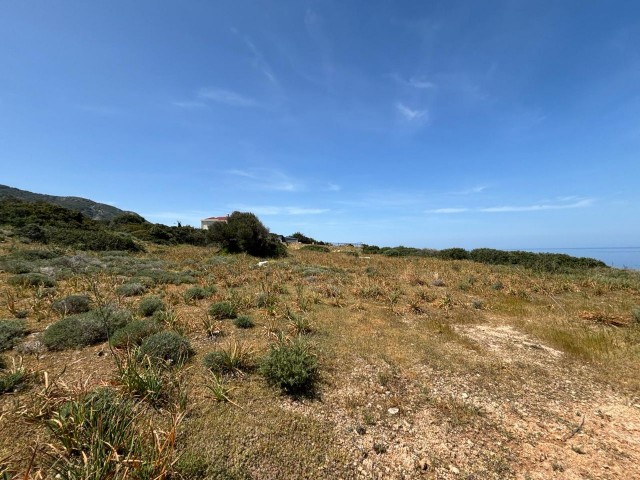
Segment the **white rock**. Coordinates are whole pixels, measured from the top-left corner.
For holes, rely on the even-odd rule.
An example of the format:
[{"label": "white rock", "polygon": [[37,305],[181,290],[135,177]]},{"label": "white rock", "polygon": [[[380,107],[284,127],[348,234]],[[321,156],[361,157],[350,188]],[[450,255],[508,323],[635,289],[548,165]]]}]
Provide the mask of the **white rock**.
[{"label": "white rock", "polygon": [[395,415],[399,413],[399,408],[395,407],[392,407],[388,409],[388,413],[391,415]]}]

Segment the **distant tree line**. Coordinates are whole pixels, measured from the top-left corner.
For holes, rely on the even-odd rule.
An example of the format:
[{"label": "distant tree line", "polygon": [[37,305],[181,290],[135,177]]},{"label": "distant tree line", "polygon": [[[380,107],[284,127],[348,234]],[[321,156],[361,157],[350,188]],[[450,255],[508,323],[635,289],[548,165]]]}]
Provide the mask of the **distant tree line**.
[{"label": "distant tree line", "polygon": [[550,272],[567,272],[573,270],[582,270],[608,266],[605,263],[596,259],[584,257],[574,257],[566,254],[550,253],[536,253],[524,251],[509,251],[487,248],[481,248],[468,251],[462,248],[450,248],[441,250],[429,249],[421,249],[401,246],[395,247],[381,247],[363,244],[361,253],[368,254],[380,254],[392,257],[419,256],[437,258],[449,260],[469,260],[481,263],[495,265],[515,265],[539,271]]},{"label": "distant tree line", "polygon": [[151,223],[136,213],[126,213],[110,220],[93,220],[79,212],[45,202],[28,202],[12,198],[0,200],[0,225],[13,227],[14,234],[21,238],[34,242],[74,247],[80,249],[100,251],[116,250],[139,251],[144,250],[142,241],[164,245],[186,244],[200,246],[218,246],[230,253],[245,253],[261,257],[277,257],[286,255],[286,248],[277,235],[271,234],[253,213],[233,212],[225,222],[217,222],[207,230],[199,229],[189,226],[171,226]]},{"label": "distant tree line", "polygon": [[317,245],[329,245],[329,243],[321,241],[316,240],[303,234],[299,232],[297,232],[293,234],[292,233],[291,237],[296,238],[300,243],[308,245],[314,244]]}]

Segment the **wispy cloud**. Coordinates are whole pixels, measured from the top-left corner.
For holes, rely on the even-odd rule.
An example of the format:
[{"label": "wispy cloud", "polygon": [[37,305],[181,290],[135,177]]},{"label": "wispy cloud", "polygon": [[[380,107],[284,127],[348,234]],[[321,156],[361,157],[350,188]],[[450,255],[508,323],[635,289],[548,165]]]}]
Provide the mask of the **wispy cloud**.
[{"label": "wispy cloud", "polygon": [[[451,214],[469,212],[494,213],[529,212],[585,208],[593,205],[595,199],[587,198],[583,198],[569,203],[561,201],[554,203],[549,202],[545,203],[540,203],[528,205],[507,205],[477,208],[457,207],[451,207],[428,210],[427,213],[446,214]],[[573,200],[576,197],[567,197]]]},{"label": "wispy cloud", "polygon": [[408,81],[409,85],[415,88],[422,89],[431,89],[436,87],[435,83],[432,82],[423,77],[410,77]]},{"label": "wispy cloud", "polygon": [[461,213],[469,211],[469,209],[467,208],[457,208],[454,207],[450,208],[444,208],[429,210],[428,213],[445,214]]},{"label": "wispy cloud", "polygon": [[251,98],[230,90],[215,88],[203,88],[198,93],[198,98],[205,100],[237,107],[253,107],[258,106],[258,102]]},{"label": "wispy cloud", "polygon": [[428,111],[426,110],[413,109],[400,102],[396,103],[396,109],[406,120],[411,121],[425,120],[428,119]]},{"label": "wispy cloud", "polygon": [[412,76],[407,79],[396,73],[392,73],[394,74],[387,75],[399,84],[406,87],[411,87],[416,89],[420,89],[424,90],[436,88],[436,84],[432,81],[424,76]]},{"label": "wispy cloud", "polygon": [[194,108],[201,108],[206,107],[206,103],[205,103],[201,101],[175,101],[174,100],[173,105],[178,107],[187,109]]},{"label": "wispy cloud", "polygon": [[555,204],[549,203],[545,203],[523,206],[500,206],[484,208],[479,209],[478,211],[490,213],[513,212],[527,212],[547,210],[554,210],[571,209],[588,207],[593,204],[593,199],[583,199],[572,203],[559,203]]},{"label": "wispy cloud", "polygon": [[260,205],[230,204],[230,210],[246,211],[251,212],[257,215],[273,216],[278,215],[296,216],[307,215],[320,215],[329,212],[329,209],[321,208],[313,208],[294,206],[282,206]]},{"label": "wispy cloud", "polygon": [[477,194],[482,192],[486,190],[488,187],[487,185],[481,185],[458,191],[449,192],[454,195],[468,195]]},{"label": "wispy cloud", "polygon": [[327,190],[331,191],[336,192],[341,190],[341,186],[333,183],[329,183],[327,187]]},{"label": "wispy cloud", "polygon": [[231,32],[235,35],[239,37],[251,53],[251,63],[254,68],[267,78],[270,83],[277,86],[279,83],[277,76],[275,74],[273,69],[262,52],[255,44],[249,36],[241,34],[235,27],[231,27]]},{"label": "wispy cloud", "polygon": [[236,169],[227,171],[228,174],[246,179],[250,187],[263,190],[267,190],[291,192],[299,191],[304,189],[304,185],[301,181],[297,180],[282,172],[277,170],[262,168],[257,169]]}]

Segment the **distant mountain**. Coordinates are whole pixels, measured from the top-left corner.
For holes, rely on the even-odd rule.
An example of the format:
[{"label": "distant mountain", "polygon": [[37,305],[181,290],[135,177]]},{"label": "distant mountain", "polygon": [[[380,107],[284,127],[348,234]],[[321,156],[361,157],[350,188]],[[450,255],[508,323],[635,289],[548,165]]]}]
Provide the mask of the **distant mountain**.
[{"label": "distant mountain", "polygon": [[81,212],[84,215],[94,220],[109,220],[126,213],[131,213],[106,204],[99,203],[85,198],[69,196],[58,196],[34,193],[3,185],[0,185],[0,200],[7,198],[11,198],[21,200],[28,202],[43,202],[63,207],[72,210]]}]

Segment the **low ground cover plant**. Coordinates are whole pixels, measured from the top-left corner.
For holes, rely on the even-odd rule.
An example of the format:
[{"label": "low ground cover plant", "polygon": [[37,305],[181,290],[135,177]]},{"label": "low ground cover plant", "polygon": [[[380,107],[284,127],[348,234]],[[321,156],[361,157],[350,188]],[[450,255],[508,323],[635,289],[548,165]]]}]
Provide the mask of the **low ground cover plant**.
[{"label": "low ground cover plant", "polygon": [[23,321],[17,320],[0,320],[0,352],[13,348],[16,345],[20,338],[26,335],[27,331],[26,327]]},{"label": "low ground cover plant", "polygon": [[56,283],[55,279],[43,274],[39,273],[25,273],[12,276],[8,279],[8,283],[11,285],[27,287],[54,287]]},{"label": "low ground cover plant", "polygon": [[125,326],[132,318],[130,312],[123,310],[118,310],[111,307],[104,307],[99,309],[85,313],[66,317],[54,323],[47,328],[42,336],[42,340],[46,347],[52,350],[62,350],[82,347],[104,342],[119,329]]},{"label": "low ground cover plant", "polygon": [[183,296],[184,300],[188,303],[197,300],[208,298],[214,293],[215,293],[215,289],[212,287],[207,287],[195,286],[187,289]]},{"label": "low ground cover plant", "polygon": [[146,318],[144,319],[132,321],[114,332],[110,339],[110,344],[116,348],[122,348],[139,345],[143,342],[146,337],[158,333],[162,330],[162,325],[154,319],[150,318]]},{"label": "low ground cover plant", "polygon": [[316,357],[311,351],[309,344],[301,339],[288,340],[280,341],[271,345],[269,351],[260,364],[259,371],[270,384],[278,387],[288,394],[299,395],[307,395],[313,393],[318,373],[318,366]]},{"label": "low ground cover plant", "polygon": [[233,322],[236,327],[244,329],[252,328],[255,325],[253,321],[249,316],[245,315],[241,315],[236,318]]},{"label": "low ground cover plant", "polygon": [[169,331],[163,331],[146,337],[141,344],[138,353],[138,358],[148,357],[154,364],[181,365],[187,362],[194,352],[188,340],[184,337],[175,332]]},{"label": "low ground cover plant", "polygon": [[237,317],[237,310],[235,306],[230,302],[217,302],[209,306],[208,313],[212,318],[220,320],[225,319],[232,319]]},{"label": "low ground cover plant", "polygon": [[144,317],[149,317],[153,315],[158,311],[163,311],[166,307],[163,301],[159,297],[155,296],[150,296],[142,299],[138,306],[138,313]]},{"label": "low ground cover plant", "polygon": [[231,342],[225,348],[208,353],[203,359],[203,363],[205,367],[215,374],[222,375],[226,375],[241,374],[250,370],[254,367],[253,356],[253,352],[252,348],[238,342]]},{"label": "low ground cover plant", "polygon": [[129,282],[131,283],[126,283],[117,287],[116,292],[119,295],[127,297],[134,296],[138,296],[144,294],[148,288],[144,284],[137,282]]},{"label": "low ground cover plant", "polygon": [[89,297],[85,295],[70,295],[62,299],[55,301],[52,305],[52,309],[59,314],[65,315],[83,313],[89,311],[91,306]]}]

